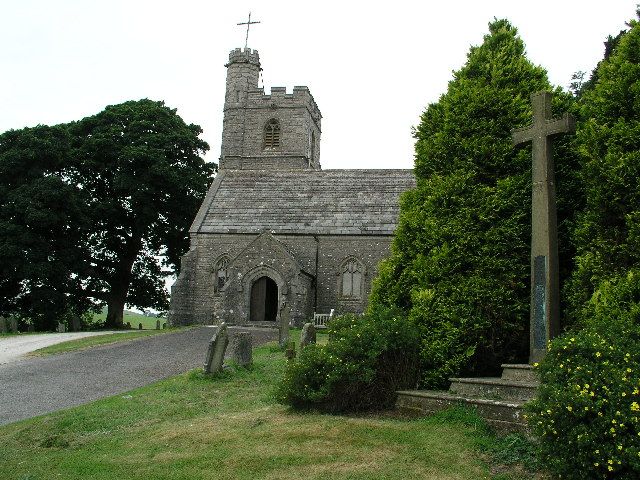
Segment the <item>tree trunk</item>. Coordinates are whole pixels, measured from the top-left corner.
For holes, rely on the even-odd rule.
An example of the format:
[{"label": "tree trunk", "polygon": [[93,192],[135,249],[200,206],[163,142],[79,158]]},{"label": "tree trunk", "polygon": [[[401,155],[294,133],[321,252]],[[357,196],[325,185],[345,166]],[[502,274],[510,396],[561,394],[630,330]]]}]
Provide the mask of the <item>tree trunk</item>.
[{"label": "tree trunk", "polygon": [[105,322],[105,326],[109,328],[116,328],[118,329],[123,328],[123,312],[125,304],[125,299],[126,295],[120,295],[112,293],[107,303],[107,317]]}]

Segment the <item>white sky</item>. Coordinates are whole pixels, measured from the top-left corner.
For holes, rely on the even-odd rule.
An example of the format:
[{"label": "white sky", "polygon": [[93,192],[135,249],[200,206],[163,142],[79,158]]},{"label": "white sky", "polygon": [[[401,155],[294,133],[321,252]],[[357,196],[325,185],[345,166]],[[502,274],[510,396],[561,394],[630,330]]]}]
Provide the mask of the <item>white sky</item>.
[{"label": "white sky", "polygon": [[0,0],[0,130],[72,121],[101,111],[107,105],[140,98],[163,100],[188,122],[201,125],[211,149],[206,158],[217,161],[220,151],[225,75],[229,50],[244,45],[245,29],[235,24],[246,20],[248,12],[262,24],[252,26],[248,46],[260,50],[265,89],[276,86],[308,85],[323,115],[321,153],[322,168],[411,168],[413,161],[412,129],[425,107],[444,93],[452,72],[464,64],[469,47],[480,43],[492,18],[507,18],[518,28],[531,60],[547,69],[552,83],[567,88],[573,71],[591,71],[603,55],[603,39],[623,28],[626,21],[634,17],[637,0],[437,1],[242,1],[222,2],[199,0],[168,1],[158,0]]}]

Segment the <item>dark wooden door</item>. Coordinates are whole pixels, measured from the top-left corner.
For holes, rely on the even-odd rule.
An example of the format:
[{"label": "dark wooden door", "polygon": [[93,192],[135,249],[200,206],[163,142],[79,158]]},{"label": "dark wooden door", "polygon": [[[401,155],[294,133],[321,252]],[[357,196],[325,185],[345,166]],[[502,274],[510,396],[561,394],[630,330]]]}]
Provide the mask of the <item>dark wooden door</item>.
[{"label": "dark wooden door", "polygon": [[278,305],[278,288],[276,282],[268,277],[264,276],[255,281],[251,288],[250,311],[250,320],[259,322],[268,321],[276,321]]}]

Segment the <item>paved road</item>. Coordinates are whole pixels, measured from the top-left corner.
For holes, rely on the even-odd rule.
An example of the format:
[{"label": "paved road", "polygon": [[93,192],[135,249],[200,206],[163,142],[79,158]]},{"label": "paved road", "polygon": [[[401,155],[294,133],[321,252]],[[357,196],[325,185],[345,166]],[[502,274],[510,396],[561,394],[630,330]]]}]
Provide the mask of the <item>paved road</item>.
[{"label": "paved road", "polygon": [[[95,347],[90,349],[45,357],[30,358],[0,365],[0,425],[85,403],[101,398],[117,394],[202,366],[209,340],[215,331],[212,327],[201,327],[175,333],[157,335],[115,344]],[[277,339],[276,329],[246,329],[251,332],[254,346]],[[230,327],[231,332],[242,330]]]},{"label": "paved road", "polygon": [[8,336],[0,339],[0,365],[21,359],[26,354],[42,348],[63,342],[93,336],[118,333],[125,334],[136,331],[121,331],[78,332],[33,334],[17,336]]}]

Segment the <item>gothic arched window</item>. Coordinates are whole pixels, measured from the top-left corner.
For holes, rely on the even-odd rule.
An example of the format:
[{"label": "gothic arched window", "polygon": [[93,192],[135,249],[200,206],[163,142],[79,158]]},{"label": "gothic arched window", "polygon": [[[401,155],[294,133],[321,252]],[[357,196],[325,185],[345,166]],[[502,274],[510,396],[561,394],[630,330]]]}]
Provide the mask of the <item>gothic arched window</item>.
[{"label": "gothic arched window", "polygon": [[355,259],[351,258],[344,262],[341,271],[341,284],[342,282],[341,294],[343,297],[356,298],[362,298],[362,281],[364,270],[361,264]]},{"label": "gothic arched window", "polygon": [[226,283],[228,278],[228,265],[229,261],[228,257],[224,256],[219,258],[215,265],[214,276],[214,292],[220,292]]},{"label": "gothic arched window", "polygon": [[264,148],[275,148],[280,146],[280,125],[277,119],[270,119],[266,124],[264,130]]}]

